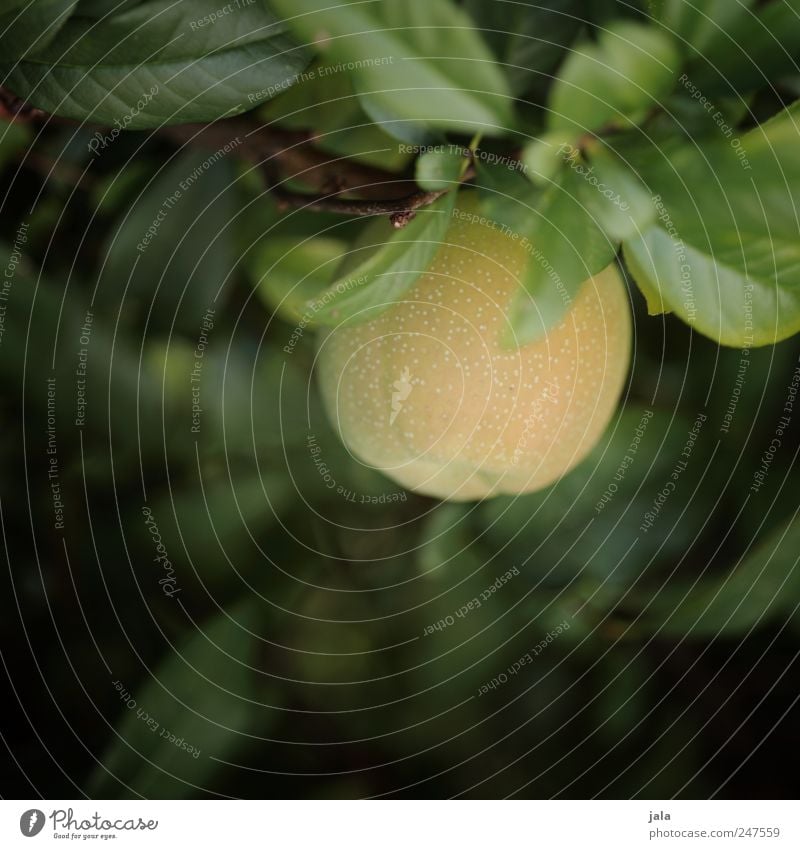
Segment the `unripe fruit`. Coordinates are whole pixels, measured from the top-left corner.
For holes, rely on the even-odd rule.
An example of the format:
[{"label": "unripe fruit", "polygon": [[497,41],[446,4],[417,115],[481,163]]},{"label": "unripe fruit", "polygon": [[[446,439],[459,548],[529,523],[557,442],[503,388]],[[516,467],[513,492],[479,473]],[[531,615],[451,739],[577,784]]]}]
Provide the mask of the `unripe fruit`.
[{"label": "unripe fruit", "polygon": [[411,490],[448,500],[472,500],[503,493],[514,494],[535,491],[557,480],[584,458],[600,438],[616,408],[630,361],[631,321],[626,289],[614,265],[584,283],[562,322],[538,341],[512,351],[501,346],[501,332],[508,327],[506,314],[531,248],[489,225],[475,221],[475,203],[459,199],[460,207],[432,264],[403,299],[366,323],[340,325],[320,340],[318,371],[324,404],[344,443],[356,457]]}]

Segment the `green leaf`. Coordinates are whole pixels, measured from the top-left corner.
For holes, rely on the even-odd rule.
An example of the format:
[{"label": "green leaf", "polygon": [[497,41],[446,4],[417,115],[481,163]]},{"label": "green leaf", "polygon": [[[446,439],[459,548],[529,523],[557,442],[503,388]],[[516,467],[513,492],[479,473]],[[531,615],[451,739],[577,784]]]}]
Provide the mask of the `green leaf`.
[{"label": "green leaf", "polygon": [[447,190],[460,181],[467,160],[461,151],[452,149],[434,149],[420,154],[416,162],[415,178],[417,183],[423,190],[430,191]]},{"label": "green leaf", "polygon": [[[194,796],[220,765],[213,759],[229,757],[245,742],[259,710],[255,697],[256,672],[252,667],[256,660],[258,640],[250,631],[258,625],[258,604],[248,601],[222,613],[193,632],[162,661],[140,687],[128,677],[130,670],[113,670],[109,686],[119,691],[121,718],[110,746],[90,780],[89,787],[92,796],[119,795],[121,782],[133,793],[151,797],[174,798]],[[127,707],[124,693],[132,700],[133,707]]]},{"label": "green leaf", "polygon": [[383,97],[377,97],[371,92],[358,85],[357,79],[354,88],[357,92],[361,109],[380,130],[392,138],[411,145],[421,145],[429,143],[442,135],[440,130],[432,130],[432,122],[416,120],[402,120],[385,101]]},{"label": "green leaf", "polygon": [[45,49],[55,38],[66,23],[75,8],[77,0],[39,0],[21,5],[13,2],[9,11],[3,10],[0,14],[0,54],[5,62],[16,61]]},{"label": "green leaf", "polygon": [[504,333],[503,343],[510,347],[527,344],[540,338],[566,314],[583,282],[608,266],[614,258],[617,248],[582,203],[583,179],[573,169],[566,169],[542,196],[540,204],[531,217],[530,229],[524,234],[529,248],[529,256],[523,273],[522,290],[513,299],[509,312],[509,325]]},{"label": "green leaf", "polygon": [[709,50],[720,44],[730,45],[730,39],[726,36],[727,31],[735,30],[742,20],[754,21],[748,10],[755,4],[756,0],[694,0],[690,3],[685,0],[651,0],[651,14],[673,35],[678,37],[677,42],[686,53],[692,54]]},{"label": "green leaf", "polygon": [[673,87],[679,67],[679,56],[669,36],[655,27],[631,21],[621,21],[601,31],[597,44],[587,44],[571,53],[564,63],[553,86],[550,100],[549,129],[568,131],[575,135],[599,129],[608,124],[624,126],[640,122],[649,110],[658,105]]},{"label": "green leaf", "polygon": [[529,179],[537,185],[546,186],[564,166],[573,149],[573,134],[563,131],[546,133],[525,145],[522,152],[522,160],[525,166],[525,172]]},{"label": "green leaf", "polygon": [[[376,237],[359,251],[370,254],[308,305],[312,319],[321,324],[337,325],[347,319],[362,321],[370,320],[404,295],[428,267],[448,229],[457,192],[450,191],[432,205],[419,209],[413,221],[401,230],[390,232],[385,218],[377,222],[377,228],[369,230]],[[380,232],[386,232],[386,239],[379,236]]]},{"label": "green leaf", "polygon": [[636,174],[617,155],[605,148],[598,147],[591,151],[589,164],[574,163],[584,172],[580,198],[588,214],[592,216],[609,238],[617,244],[640,233],[655,221],[656,212],[652,197]]},{"label": "green leaf", "polygon": [[481,210],[491,219],[514,233],[521,234],[527,231],[535,214],[534,209],[540,201],[542,190],[534,186],[525,176],[528,172],[528,167],[523,163],[524,172],[501,165],[488,165],[479,160],[476,164],[476,173],[475,182],[480,190]]},{"label": "green leaf", "polygon": [[597,27],[604,27],[610,21],[622,18],[651,18],[651,12],[649,7],[654,0],[591,0],[583,5],[582,10],[587,22],[591,23]]},{"label": "green leaf", "polygon": [[102,18],[108,15],[119,14],[133,6],[140,4],[144,0],[78,0],[78,4],[76,10],[76,15],[80,16],[96,18]]},{"label": "green leaf", "polygon": [[693,82],[707,93],[755,90],[785,74],[797,71],[800,48],[800,0],[782,0],[763,5],[751,12],[747,7],[750,3],[729,3],[725,13],[730,19],[721,21],[712,16],[713,24],[723,24],[723,31],[715,31],[698,49],[700,54],[693,56],[688,71]]},{"label": "green leaf", "polygon": [[250,275],[258,289],[258,295],[265,304],[290,322],[296,322],[307,319],[307,303],[321,293],[332,281],[338,265],[346,251],[346,244],[338,239],[327,237],[303,238],[280,236],[266,238],[248,255],[247,266]]},{"label": "green leaf", "polygon": [[292,86],[261,107],[258,116],[266,121],[278,122],[282,127],[306,130],[310,125],[314,128],[315,144],[322,150],[389,170],[401,169],[409,158],[384,129],[372,122],[363,109],[364,103],[355,92],[349,74],[333,63],[316,63],[301,74],[300,84]]},{"label": "green leaf", "polygon": [[490,134],[502,134],[511,124],[511,102],[506,80],[466,13],[449,0],[427,0],[423,3],[366,3],[349,0],[332,5],[326,0],[273,0],[273,5],[302,41],[314,44],[328,61],[337,61],[352,74],[356,89],[365,99],[367,112],[381,116],[391,126],[392,119],[471,133],[481,130]]},{"label": "green leaf", "polygon": [[634,144],[626,146],[627,154],[656,197],[659,224],[624,243],[624,256],[633,276],[647,294],[657,292],[662,303],[702,333],[723,344],[744,347],[774,343],[800,331],[800,241],[797,236],[800,201],[800,161],[797,156],[800,108],[796,105],[741,137],[695,145],[682,142],[657,150],[638,150]]},{"label": "green leaf", "polygon": [[[260,2],[222,13],[216,0],[195,0],[191,3],[175,3],[170,0],[150,0],[106,19],[72,18],[63,28],[56,43],[19,63],[3,65],[7,86],[36,107],[61,116],[107,124],[118,122],[126,129],[155,127],[167,123],[205,122],[244,111],[269,97],[273,87],[293,81],[306,62],[306,55],[285,34],[285,29]],[[211,24],[210,15],[219,15]]]},{"label": "green leaf", "polygon": [[552,0],[546,5],[534,0],[511,2],[504,0],[466,0],[465,6],[478,26],[484,31],[485,38],[506,71],[513,93],[520,94],[543,80],[547,80],[583,23],[583,3],[579,0]]}]

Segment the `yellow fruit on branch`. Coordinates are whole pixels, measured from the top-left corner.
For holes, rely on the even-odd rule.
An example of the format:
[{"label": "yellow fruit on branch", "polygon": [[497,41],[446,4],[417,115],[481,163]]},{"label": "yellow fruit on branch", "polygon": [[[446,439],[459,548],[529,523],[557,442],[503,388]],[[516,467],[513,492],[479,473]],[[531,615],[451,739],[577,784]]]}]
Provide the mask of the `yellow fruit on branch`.
[{"label": "yellow fruit on branch", "polygon": [[399,302],[364,323],[344,323],[323,335],[319,346],[318,375],[325,407],[346,446],[360,460],[413,491],[448,500],[474,500],[494,495],[530,492],[551,484],[584,459],[601,437],[616,408],[627,375],[631,344],[631,320],[627,292],[615,265],[583,283],[562,322],[537,341],[513,350],[503,346],[501,336],[508,327],[507,313],[530,250],[523,242],[477,220],[474,202],[460,199],[446,238],[429,268]]}]

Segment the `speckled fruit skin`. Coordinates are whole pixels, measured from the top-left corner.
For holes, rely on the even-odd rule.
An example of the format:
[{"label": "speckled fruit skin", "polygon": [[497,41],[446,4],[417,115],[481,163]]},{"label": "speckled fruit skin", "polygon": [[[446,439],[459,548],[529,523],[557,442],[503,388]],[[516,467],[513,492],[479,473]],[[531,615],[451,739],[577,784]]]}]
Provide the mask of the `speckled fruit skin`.
[{"label": "speckled fruit skin", "polygon": [[630,364],[631,320],[626,289],[614,265],[584,283],[563,322],[538,341],[513,351],[501,346],[501,332],[508,327],[506,315],[529,251],[522,242],[475,220],[475,201],[460,199],[445,241],[431,265],[402,300],[366,323],[342,325],[321,336],[317,369],[321,391],[328,414],[352,455],[411,490],[443,499],[459,501],[535,491],[557,480],[582,460],[600,439],[616,408]]}]

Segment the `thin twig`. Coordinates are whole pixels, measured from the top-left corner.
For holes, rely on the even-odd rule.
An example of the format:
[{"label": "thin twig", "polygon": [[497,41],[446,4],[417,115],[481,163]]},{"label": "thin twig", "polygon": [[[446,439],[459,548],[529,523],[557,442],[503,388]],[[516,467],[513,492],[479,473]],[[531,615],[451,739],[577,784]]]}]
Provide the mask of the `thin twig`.
[{"label": "thin twig", "polygon": [[[393,227],[400,229],[414,219],[417,210],[434,202],[449,190],[420,191],[412,177],[328,154],[313,145],[317,138],[312,131],[289,130],[268,125],[258,125],[245,119],[220,119],[210,124],[169,125],[154,132],[182,145],[197,145],[216,150],[234,146],[238,155],[260,166],[268,178],[270,189],[282,206],[360,216],[388,216]],[[53,116],[32,107],[0,86],[0,113],[4,112],[16,120],[39,123],[55,120]],[[284,182],[287,178],[300,182],[312,189],[312,193],[296,193],[283,189],[279,184]],[[462,182],[475,175],[471,166],[465,170]],[[282,179],[277,177],[278,166],[283,174]],[[343,195],[358,195],[354,199]]]},{"label": "thin twig", "polygon": [[288,192],[281,189],[271,189],[279,205],[285,208],[296,207],[322,212],[330,212],[358,216],[373,216],[388,215],[393,226],[397,229],[403,228],[415,217],[417,209],[432,204],[449,190],[429,191],[420,191],[400,199],[372,200],[346,199],[335,195],[316,195]]},{"label": "thin twig", "polygon": [[[372,200],[342,198],[341,192],[324,194],[307,194],[291,192],[273,184],[271,190],[280,206],[308,209],[312,211],[324,211],[357,216],[388,216],[393,227],[400,230],[414,219],[417,210],[433,203],[453,188],[430,191],[419,190],[400,198]],[[474,169],[470,164],[461,179],[462,183],[474,177]]]},{"label": "thin twig", "polygon": [[48,117],[46,113],[30,105],[4,87],[0,86],[0,118],[10,121],[15,120],[21,123],[25,123],[44,120]]},{"label": "thin twig", "polygon": [[259,125],[240,119],[225,119],[206,125],[176,125],[164,128],[160,134],[184,144],[197,144],[207,148],[218,149],[235,143],[239,155],[255,163],[272,167],[278,165],[293,178],[301,181],[321,194],[333,194],[358,188],[360,194],[369,199],[396,199],[407,195],[415,185],[413,180],[393,172],[359,163],[351,159],[333,156],[314,147],[315,136],[312,132],[287,130],[267,125]]}]

